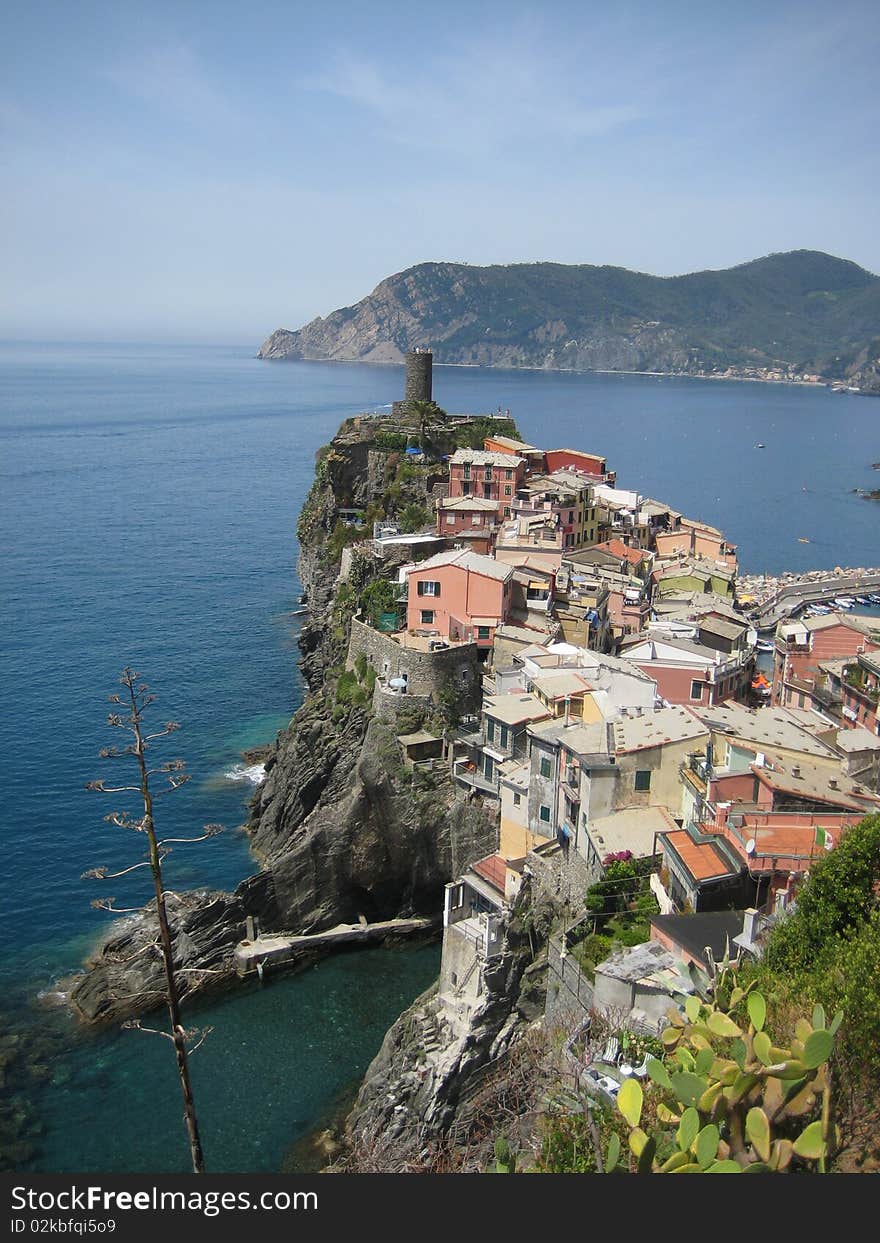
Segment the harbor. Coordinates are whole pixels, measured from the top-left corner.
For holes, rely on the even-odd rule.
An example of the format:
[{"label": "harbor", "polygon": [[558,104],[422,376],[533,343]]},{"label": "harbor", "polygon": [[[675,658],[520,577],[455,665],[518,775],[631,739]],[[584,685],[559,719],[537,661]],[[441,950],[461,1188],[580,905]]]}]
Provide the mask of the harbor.
[{"label": "harbor", "polygon": [[860,607],[874,608],[880,605],[880,568],[842,568],[838,567],[831,571],[811,571],[804,574],[785,574],[778,576],[740,576],[738,583],[738,601],[743,606],[756,629],[762,633],[772,633],[779,621],[797,616],[806,610],[816,613],[847,610]]}]

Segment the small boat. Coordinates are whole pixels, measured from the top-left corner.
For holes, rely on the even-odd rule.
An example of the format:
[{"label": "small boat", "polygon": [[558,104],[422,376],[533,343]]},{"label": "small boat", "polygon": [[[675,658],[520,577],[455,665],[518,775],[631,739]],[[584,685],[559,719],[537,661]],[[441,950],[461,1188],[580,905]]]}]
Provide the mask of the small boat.
[{"label": "small boat", "polygon": [[805,543],[803,544],[808,544],[811,542],[808,538],[804,537],[798,537],[798,542]]},{"label": "small boat", "polygon": [[758,449],[764,449],[765,445],[763,443],[759,443],[754,446]]},{"label": "small boat", "polygon": [[767,653],[774,651],[774,643],[766,640],[758,640],[755,645],[757,651]]},{"label": "small boat", "polygon": [[842,597],[840,598],[834,598],[833,603],[839,608],[847,610],[853,608],[855,604],[854,600],[847,597]]},{"label": "small boat", "polygon": [[863,605],[867,605],[872,603],[870,597],[864,595],[860,595],[855,597],[857,603]]},{"label": "small boat", "polygon": [[831,611],[830,607],[822,604],[817,604],[812,606],[813,615],[828,615]]},{"label": "small boat", "polygon": [[876,605],[880,605],[880,595],[873,593],[867,597],[871,604]]}]

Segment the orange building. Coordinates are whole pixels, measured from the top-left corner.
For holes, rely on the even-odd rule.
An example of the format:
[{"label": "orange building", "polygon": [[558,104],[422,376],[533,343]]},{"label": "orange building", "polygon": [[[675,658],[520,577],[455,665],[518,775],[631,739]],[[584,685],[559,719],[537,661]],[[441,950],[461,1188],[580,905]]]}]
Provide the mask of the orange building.
[{"label": "orange building", "polygon": [[452,549],[422,562],[407,572],[407,628],[411,631],[436,632],[440,637],[453,641],[473,641],[486,650],[491,647],[496,627],[507,619],[510,610],[514,569],[491,558],[463,549]]}]

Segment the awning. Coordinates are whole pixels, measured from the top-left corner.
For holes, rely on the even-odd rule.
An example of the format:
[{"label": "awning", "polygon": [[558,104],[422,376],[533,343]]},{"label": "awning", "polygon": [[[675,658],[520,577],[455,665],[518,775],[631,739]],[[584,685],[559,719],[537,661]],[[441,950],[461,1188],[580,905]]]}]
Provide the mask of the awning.
[{"label": "awning", "polygon": [[490,747],[484,746],[482,749],[484,753],[497,762],[501,763],[509,759],[510,756],[502,752],[497,751]]}]

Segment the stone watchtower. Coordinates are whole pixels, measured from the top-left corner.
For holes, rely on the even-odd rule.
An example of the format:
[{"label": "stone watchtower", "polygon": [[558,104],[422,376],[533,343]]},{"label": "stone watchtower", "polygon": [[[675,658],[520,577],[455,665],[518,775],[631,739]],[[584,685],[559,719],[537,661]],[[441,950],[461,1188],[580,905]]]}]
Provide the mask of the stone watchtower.
[{"label": "stone watchtower", "polygon": [[433,355],[430,349],[417,348],[406,353],[405,360],[405,390],[404,399],[407,403],[411,401],[432,402],[432,373]]}]

